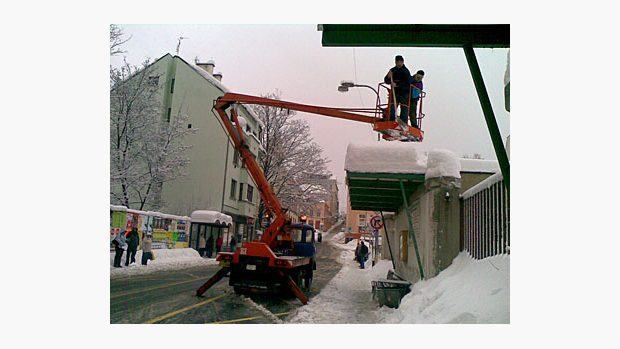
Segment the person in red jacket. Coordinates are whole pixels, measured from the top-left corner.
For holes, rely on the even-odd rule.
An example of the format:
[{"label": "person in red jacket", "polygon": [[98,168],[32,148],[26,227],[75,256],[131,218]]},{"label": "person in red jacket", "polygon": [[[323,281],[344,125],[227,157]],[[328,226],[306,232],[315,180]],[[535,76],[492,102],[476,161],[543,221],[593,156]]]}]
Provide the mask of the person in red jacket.
[{"label": "person in red jacket", "polygon": [[223,244],[223,239],[221,235],[222,234],[219,234],[216,240],[216,253],[220,252]]}]

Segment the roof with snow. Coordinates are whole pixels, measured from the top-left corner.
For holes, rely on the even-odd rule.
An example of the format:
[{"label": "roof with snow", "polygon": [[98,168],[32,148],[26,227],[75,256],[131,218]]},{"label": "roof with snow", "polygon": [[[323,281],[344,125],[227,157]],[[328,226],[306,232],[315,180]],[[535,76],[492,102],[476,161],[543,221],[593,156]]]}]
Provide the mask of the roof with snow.
[{"label": "roof with snow", "polygon": [[499,163],[495,160],[470,159],[462,158],[460,160],[461,168],[461,172],[478,173],[495,173],[500,171]]},{"label": "roof with snow", "polygon": [[411,143],[374,142],[365,144],[359,143],[353,143],[349,144],[345,161],[345,169],[347,173],[346,181],[349,191],[349,197],[352,209],[359,210],[396,212],[403,204],[402,188],[408,198],[419,185],[423,185],[425,180],[425,162],[423,157]]},{"label": "roof with snow", "polygon": [[347,183],[352,210],[360,210],[395,212],[404,204],[403,192],[407,198],[421,185],[429,178],[448,177],[460,178],[461,163],[453,152],[446,150],[430,150],[427,155],[417,150],[418,145],[413,143],[387,142],[375,142],[371,143],[352,143],[348,145],[345,163],[345,169],[347,173]]},{"label": "roof with snow", "polygon": [[[217,88],[221,91],[225,93],[231,92],[223,84],[212,75],[206,71],[195,64],[191,64],[187,62],[178,56],[174,56],[184,62],[200,75]],[[264,130],[265,126],[264,124],[260,119],[252,110],[244,105],[241,105],[241,109],[242,107]],[[221,75],[221,73],[216,73],[213,75]]]},{"label": "roof with snow", "polygon": [[191,219],[192,223],[203,223],[221,225],[232,225],[232,217],[228,215],[221,213],[217,211],[201,210],[191,212]]}]

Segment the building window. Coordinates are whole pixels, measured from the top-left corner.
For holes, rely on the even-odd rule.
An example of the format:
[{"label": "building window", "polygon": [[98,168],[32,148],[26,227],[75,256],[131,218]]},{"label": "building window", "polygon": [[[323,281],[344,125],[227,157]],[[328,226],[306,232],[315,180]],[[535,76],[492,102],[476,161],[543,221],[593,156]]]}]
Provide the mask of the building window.
[{"label": "building window", "polygon": [[365,214],[362,214],[358,215],[359,226],[366,226],[366,216]]},{"label": "building window", "polygon": [[253,202],[253,186],[252,186],[248,184],[247,189],[247,199],[249,202]]},{"label": "building window", "polygon": [[171,81],[171,86],[170,93],[172,94],[174,91],[175,80],[174,77]]},{"label": "building window", "polygon": [[308,220],[307,224],[312,225],[310,226],[314,225],[314,221],[312,220]]},{"label": "building window", "polygon": [[401,233],[400,244],[399,248],[400,252],[400,260],[406,263],[407,263],[408,259],[408,231],[404,230]]},{"label": "building window", "polygon": [[159,76],[149,76],[148,79],[148,85],[154,87],[158,87],[159,83]]},{"label": "building window", "polygon": [[170,122],[171,116],[171,108],[169,108],[168,107],[167,112],[166,122]]},{"label": "building window", "polygon": [[309,216],[314,217],[314,213],[313,209],[309,209]]},{"label": "building window", "polygon": [[233,199],[235,198],[237,183],[237,181],[233,179],[232,178],[231,183],[230,197]]},{"label": "building window", "polygon": [[243,194],[244,184],[243,183],[239,183],[239,199],[240,201],[243,200]]}]

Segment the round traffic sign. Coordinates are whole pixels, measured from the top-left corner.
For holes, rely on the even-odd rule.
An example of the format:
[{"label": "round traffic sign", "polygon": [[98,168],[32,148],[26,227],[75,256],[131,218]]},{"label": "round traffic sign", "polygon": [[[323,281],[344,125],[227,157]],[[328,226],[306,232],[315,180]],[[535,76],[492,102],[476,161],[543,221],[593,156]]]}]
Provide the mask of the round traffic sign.
[{"label": "round traffic sign", "polygon": [[381,216],[373,216],[370,221],[371,226],[375,229],[381,229],[383,226],[383,222],[381,218]]}]

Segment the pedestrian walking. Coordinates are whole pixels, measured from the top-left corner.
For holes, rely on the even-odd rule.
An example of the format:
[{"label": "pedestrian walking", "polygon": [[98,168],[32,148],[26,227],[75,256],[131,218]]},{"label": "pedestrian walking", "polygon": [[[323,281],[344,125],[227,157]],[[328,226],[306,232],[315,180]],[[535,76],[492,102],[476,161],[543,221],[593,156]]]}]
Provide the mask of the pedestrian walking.
[{"label": "pedestrian walking", "polygon": [[121,264],[122,256],[124,251],[127,247],[125,233],[124,229],[123,231],[119,232],[112,241],[113,244],[115,248],[115,253],[113,266],[117,268],[122,268]]},{"label": "pedestrian walking", "polygon": [[360,244],[360,246],[358,252],[358,260],[361,269],[364,269],[364,265],[366,260],[367,260],[368,254],[368,247],[364,244],[363,240]]},{"label": "pedestrian walking", "polygon": [[206,253],[208,258],[211,258],[212,256],[213,249],[214,245],[214,240],[212,235],[210,235],[206,243]]},{"label": "pedestrian walking", "polygon": [[147,265],[148,261],[153,259],[152,250],[152,233],[147,231],[146,235],[143,240],[143,244],[142,255],[141,264],[143,265]]},{"label": "pedestrian walking", "polygon": [[216,253],[219,253],[221,251],[223,243],[223,238],[221,234],[222,233],[218,234],[218,238],[216,240]]},{"label": "pedestrian walking", "polygon": [[230,240],[229,245],[232,253],[233,252],[234,252],[236,248],[236,244],[237,242],[235,236],[233,235]]},{"label": "pedestrian walking", "polygon": [[129,234],[127,238],[127,253],[125,266],[135,263],[135,256],[137,252],[137,248],[139,244],[139,236],[137,230],[137,228],[132,228],[132,230]]}]

